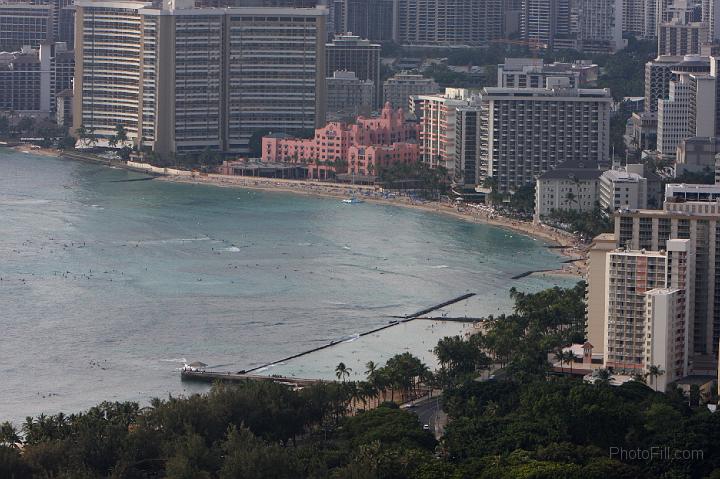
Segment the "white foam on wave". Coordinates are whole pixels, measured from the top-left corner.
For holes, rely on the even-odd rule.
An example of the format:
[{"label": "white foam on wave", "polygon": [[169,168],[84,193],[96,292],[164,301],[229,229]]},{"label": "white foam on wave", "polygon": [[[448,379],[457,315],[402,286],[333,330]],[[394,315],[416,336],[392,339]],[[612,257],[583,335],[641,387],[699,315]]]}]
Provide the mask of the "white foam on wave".
[{"label": "white foam on wave", "polygon": [[184,363],[188,362],[186,358],[174,358],[172,359],[161,359],[158,361],[165,362],[173,362],[177,363],[179,362]]},{"label": "white foam on wave", "polygon": [[437,265],[430,267],[433,269],[444,269],[449,267],[448,265],[440,264],[442,265]]},{"label": "white foam on wave", "polygon": [[176,238],[156,240],[141,240],[137,242],[140,244],[166,244],[179,243],[201,241],[208,241],[212,239],[208,237],[201,237],[199,238]]},{"label": "white foam on wave", "polygon": [[239,252],[240,250],[241,249],[235,246],[230,246],[232,247],[225,248],[224,251],[229,252]]}]

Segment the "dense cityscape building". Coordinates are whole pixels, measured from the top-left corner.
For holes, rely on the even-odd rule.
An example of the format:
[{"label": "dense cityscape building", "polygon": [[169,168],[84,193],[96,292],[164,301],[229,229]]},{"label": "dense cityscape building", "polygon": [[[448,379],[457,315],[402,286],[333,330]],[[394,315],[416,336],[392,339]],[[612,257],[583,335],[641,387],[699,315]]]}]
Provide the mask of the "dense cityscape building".
[{"label": "dense cityscape building", "polygon": [[623,12],[623,0],[575,0],[576,11],[573,12],[572,17],[577,18],[577,49],[584,52],[593,53],[615,52],[624,48],[625,44],[622,36]]},{"label": "dense cityscape building", "polygon": [[65,43],[56,43],[42,42],[38,48],[25,47],[19,51],[10,53],[6,52],[0,52],[0,110],[37,118],[48,118],[56,111],[56,96],[64,90],[71,90],[73,86],[74,66],[74,52],[67,50]]},{"label": "dense cityscape building", "polygon": [[339,7],[341,9],[339,17],[341,20],[340,28],[335,30],[337,33],[344,32],[349,32],[371,41],[380,42],[388,42],[393,40],[393,28],[395,16],[395,0],[341,0]]},{"label": "dense cityscape building", "polygon": [[408,72],[402,71],[387,79],[383,84],[383,102],[388,102],[396,108],[400,108],[409,109],[409,101],[411,96],[424,95],[431,95],[439,92],[439,85],[431,78],[427,78],[422,75]]},{"label": "dense cityscape building", "polygon": [[16,51],[25,46],[36,48],[43,42],[63,42],[71,49],[73,48],[74,36],[74,8],[71,0],[29,0],[25,1],[3,0],[0,3],[0,51]]},{"label": "dense cityscape building", "polygon": [[335,71],[346,71],[353,72],[358,79],[364,81],[368,80],[373,83],[374,95],[373,106],[380,107],[382,98],[381,85],[381,45],[349,33],[336,36],[333,41],[325,45],[326,58],[325,65],[327,77],[331,77]]},{"label": "dense cityscape building", "polygon": [[152,149],[161,157],[210,149],[223,152],[248,153],[251,136],[262,130],[297,131],[316,127],[325,121],[325,26],[327,11],[323,8],[256,7],[196,8],[188,1],[166,2],[161,6],[148,3],[83,1],[76,3],[77,26],[82,35],[76,42],[74,129],[83,127],[101,138],[114,135],[117,125],[122,125],[133,144]]},{"label": "dense cityscape building", "polygon": [[394,33],[395,41],[401,45],[434,46],[483,46],[491,42],[502,38],[504,19],[503,8],[504,0],[396,0]]},{"label": "dense cityscape building", "polygon": [[362,115],[369,116],[374,107],[375,101],[375,84],[370,80],[360,80],[354,72],[340,71],[335,71],[332,77],[326,78],[326,92],[327,96],[326,115],[326,121],[348,121]]},{"label": "dense cityscape building", "polygon": [[46,4],[20,3],[0,3],[0,51],[19,51],[23,46],[38,47],[41,43],[51,39],[53,27],[52,21],[53,15],[52,5]]}]

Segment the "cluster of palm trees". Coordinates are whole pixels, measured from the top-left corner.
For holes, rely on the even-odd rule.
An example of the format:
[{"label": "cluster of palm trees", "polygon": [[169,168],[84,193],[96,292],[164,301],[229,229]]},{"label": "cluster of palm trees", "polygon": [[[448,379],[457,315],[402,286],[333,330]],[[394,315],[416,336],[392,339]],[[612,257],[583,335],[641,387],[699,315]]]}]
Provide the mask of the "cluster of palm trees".
[{"label": "cluster of palm trees", "polygon": [[[87,145],[95,146],[98,140],[98,136],[95,132],[95,128],[88,127],[83,124],[78,127],[75,132],[77,137]],[[120,145],[124,147],[125,143],[128,139],[128,132],[122,124],[116,124],[114,135],[108,138],[108,145],[114,148]]]},{"label": "cluster of palm trees", "polygon": [[409,353],[405,352],[391,357],[383,367],[379,367],[374,361],[366,362],[365,381],[349,381],[353,369],[340,362],[335,369],[335,375],[342,385],[346,392],[350,408],[360,409],[359,405],[362,404],[362,409],[367,409],[369,405],[376,405],[384,401],[394,402],[398,400],[402,402],[419,397],[422,388],[432,381],[433,376],[429,369],[421,360]]},{"label": "cluster of palm trees", "polygon": [[569,363],[571,375],[573,370],[573,364],[575,361],[575,355],[572,350],[568,350],[558,349],[554,354],[554,359],[560,363],[562,372],[564,373],[564,365]]}]

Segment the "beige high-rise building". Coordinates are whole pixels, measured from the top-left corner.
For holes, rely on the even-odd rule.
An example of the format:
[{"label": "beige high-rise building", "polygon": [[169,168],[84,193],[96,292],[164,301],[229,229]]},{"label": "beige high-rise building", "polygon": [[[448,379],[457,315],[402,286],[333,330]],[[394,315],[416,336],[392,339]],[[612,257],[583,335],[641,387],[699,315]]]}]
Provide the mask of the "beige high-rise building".
[{"label": "beige high-rise building", "polygon": [[607,257],[609,252],[616,249],[616,241],[613,233],[606,233],[595,237],[588,253],[588,266],[586,275],[587,289],[586,297],[587,311],[587,339],[593,346],[593,352],[603,353],[605,344],[605,300]]},{"label": "beige high-rise building", "polygon": [[666,372],[659,378],[652,378],[658,381],[658,390],[664,390],[667,383],[688,375],[691,324],[689,320],[692,316],[693,304],[695,253],[692,240],[686,239],[667,240],[665,247],[659,251],[619,249],[608,252],[606,256],[605,292],[604,365],[624,374],[644,374],[654,365]]},{"label": "beige high-rise building", "polygon": [[161,6],[150,2],[80,0],[76,5],[76,56],[74,128],[82,127],[100,137],[112,136],[118,124],[123,125],[133,143],[153,150],[161,156],[192,153],[206,149],[234,153],[247,153],[251,137],[261,131],[293,131],[314,128],[324,122],[325,56],[324,52],[326,12],[324,8],[280,8],[258,7],[232,8],[195,8],[190,0],[166,0]]},{"label": "beige high-rise building", "polygon": [[680,201],[672,199],[665,201],[664,210],[620,210],[615,217],[615,236],[617,246],[637,250],[660,251],[669,239],[692,239],[696,256],[694,303],[690,343],[694,370],[702,370],[700,364],[708,364],[712,355],[717,355],[720,333],[720,203],[708,201]]},{"label": "beige high-rise building", "polygon": [[440,166],[446,168],[451,174],[455,171],[456,151],[456,109],[470,104],[470,90],[447,88],[445,94],[412,96],[410,101],[414,112],[420,123],[420,143],[421,159],[433,168]]}]

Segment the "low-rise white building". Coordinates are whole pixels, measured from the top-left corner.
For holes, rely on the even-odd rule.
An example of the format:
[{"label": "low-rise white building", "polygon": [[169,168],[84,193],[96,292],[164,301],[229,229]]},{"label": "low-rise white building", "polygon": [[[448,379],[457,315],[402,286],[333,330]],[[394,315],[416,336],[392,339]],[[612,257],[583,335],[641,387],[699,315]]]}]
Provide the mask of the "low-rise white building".
[{"label": "low-rise white building", "polygon": [[525,58],[506,58],[503,64],[498,64],[497,86],[503,88],[548,88],[548,81],[554,78],[568,78],[570,88],[583,88],[595,82],[599,74],[599,66],[588,60],[582,60],[572,63],[557,63],[545,64],[543,59]]},{"label": "low-rise white building", "polygon": [[603,172],[596,168],[583,168],[581,164],[566,163],[555,169],[547,171],[536,180],[535,221],[539,222],[544,218],[550,216],[553,211],[569,211],[588,212],[597,207],[599,198],[599,180]]},{"label": "low-rise white building", "polygon": [[665,188],[665,201],[671,203],[700,202],[715,203],[720,202],[720,185],[692,184],[667,184]]},{"label": "low-rise white building", "polygon": [[615,211],[619,209],[646,209],[648,197],[647,190],[647,180],[638,174],[622,170],[608,170],[603,173],[599,180],[599,203],[601,208],[607,211]]}]

